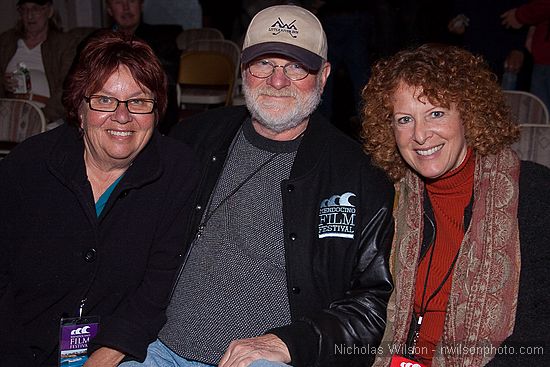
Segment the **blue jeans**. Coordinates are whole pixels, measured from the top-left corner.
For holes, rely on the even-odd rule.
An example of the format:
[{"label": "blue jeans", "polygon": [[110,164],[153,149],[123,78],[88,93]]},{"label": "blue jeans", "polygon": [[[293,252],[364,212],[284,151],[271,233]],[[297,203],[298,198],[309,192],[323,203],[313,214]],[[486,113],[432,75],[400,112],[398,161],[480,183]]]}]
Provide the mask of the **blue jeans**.
[{"label": "blue jeans", "polygon": [[[142,363],[133,361],[120,364],[119,367],[216,367],[214,366],[195,361],[188,360],[176,354],[159,340],[158,339],[152,343],[148,347],[146,360]],[[280,362],[273,362],[265,360],[257,360],[249,365],[249,367],[292,367],[288,365]]]},{"label": "blue jeans", "polygon": [[535,64],[533,67],[531,83],[531,92],[540,98],[544,102],[548,109],[550,109],[550,65]]}]

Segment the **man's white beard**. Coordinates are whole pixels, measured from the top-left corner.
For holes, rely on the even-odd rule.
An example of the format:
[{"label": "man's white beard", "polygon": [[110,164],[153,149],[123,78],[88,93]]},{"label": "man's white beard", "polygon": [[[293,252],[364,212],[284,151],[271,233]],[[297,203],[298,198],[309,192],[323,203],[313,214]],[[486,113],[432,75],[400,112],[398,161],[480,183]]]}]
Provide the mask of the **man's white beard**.
[{"label": "man's white beard", "polygon": [[[265,85],[256,88],[250,89],[245,81],[243,84],[243,91],[247,107],[250,112],[253,119],[268,129],[274,132],[279,133],[289,130],[299,125],[314,112],[321,100],[322,89],[320,87],[320,78],[317,78],[316,86],[314,90],[305,96],[297,91],[296,88],[285,88],[278,90],[272,87]],[[258,99],[261,95],[282,96],[292,96],[295,100],[294,106],[290,106],[283,101],[275,101],[267,108],[265,102],[259,104]]]}]

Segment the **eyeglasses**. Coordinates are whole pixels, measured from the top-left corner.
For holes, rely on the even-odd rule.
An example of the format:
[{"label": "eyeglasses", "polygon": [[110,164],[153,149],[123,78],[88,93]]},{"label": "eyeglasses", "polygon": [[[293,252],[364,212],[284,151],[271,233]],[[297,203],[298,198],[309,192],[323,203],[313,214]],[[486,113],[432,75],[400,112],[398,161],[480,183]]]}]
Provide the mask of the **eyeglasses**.
[{"label": "eyeglasses", "polygon": [[115,112],[121,102],[125,104],[129,112],[135,114],[149,114],[153,112],[155,108],[156,102],[154,99],[135,98],[123,101],[119,100],[114,97],[99,95],[92,95],[88,97],[84,97],[91,110],[103,112]]},{"label": "eyeglasses", "polygon": [[293,81],[301,80],[305,78],[309,75],[309,71],[303,64],[295,62],[291,62],[284,65],[276,65],[270,61],[266,60],[260,60],[252,62],[248,65],[248,69],[251,75],[255,76],[255,77],[264,79],[269,77],[275,72],[275,68],[281,67],[286,77]]}]

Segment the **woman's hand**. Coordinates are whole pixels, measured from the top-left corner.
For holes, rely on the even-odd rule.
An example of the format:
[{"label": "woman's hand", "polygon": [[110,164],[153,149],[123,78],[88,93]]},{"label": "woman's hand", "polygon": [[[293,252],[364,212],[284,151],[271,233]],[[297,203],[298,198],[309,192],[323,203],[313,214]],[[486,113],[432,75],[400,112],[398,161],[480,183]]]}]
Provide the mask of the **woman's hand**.
[{"label": "woman's hand", "polygon": [[116,367],[124,357],[124,354],[114,349],[106,347],[101,347],[93,353],[91,355],[84,365],[84,367]]}]

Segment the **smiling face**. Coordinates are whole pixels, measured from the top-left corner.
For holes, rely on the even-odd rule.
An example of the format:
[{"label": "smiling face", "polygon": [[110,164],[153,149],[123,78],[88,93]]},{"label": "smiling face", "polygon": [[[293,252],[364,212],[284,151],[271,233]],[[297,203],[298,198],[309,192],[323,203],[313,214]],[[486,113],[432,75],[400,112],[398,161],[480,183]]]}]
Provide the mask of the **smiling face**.
[{"label": "smiling face", "polygon": [[430,178],[438,178],[461,164],[467,154],[467,146],[464,127],[456,104],[451,103],[450,108],[446,108],[432,105],[426,98],[417,98],[422,93],[422,88],[415,88],[401,83],[392,97],[393,105],[393,113],[392,124],[397,146],[401,155],[410,167],[423,177]]},{"label": "smiling face", "polygon": [[[251,113],[255,124],[274,133],[282,133],[306,124],[309,117],[319,103],[323,89],[330,71],[330,66],[327,62],[324,67],[316,74],[309,74],[303,79],[295,81],[291,80],[285,75],[282,67],[276,67],[272,75],[266,78],[261,78],[251,75],[249,71],[243,71],[244,78],[243,88],[247,106]],[[296,61],[285,58],[267,57],[261,59],[274,65],[283,66]]]},{"label": "smiling face", "polygon": [[[124,103],[120,103],[115,112],[104,112],[91,110],[88,103],[82,102],[80,109],[81,121],[81,126],[84,132],[85,155],[87,162],[106,168],[127,168],[137,155],[144,147],[152,136],[156,120],[156,113],[144,114],[131,114]],[[101,89],[93,94],[116,98],[121,101],[138,98],[149,99],[155,98],[148,89],[142,89],[132,76],[128,68],[122,65],[109,77]]]}]

